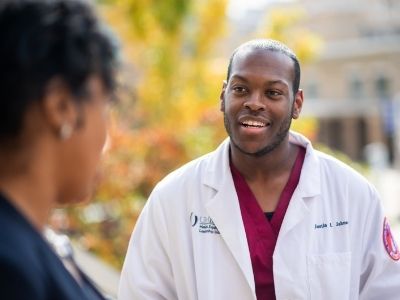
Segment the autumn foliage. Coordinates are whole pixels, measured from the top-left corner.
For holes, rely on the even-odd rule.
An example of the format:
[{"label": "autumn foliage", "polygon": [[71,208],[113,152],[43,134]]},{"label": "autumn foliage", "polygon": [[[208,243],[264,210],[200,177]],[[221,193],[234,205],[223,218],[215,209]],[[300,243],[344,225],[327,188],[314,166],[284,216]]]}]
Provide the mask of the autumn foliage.
[{"label": "autumn foliage", "polygon": [[[99,5],[99,9],[118,35],[122,45],[119,99],[112,111],[108,143],[102,166],[103,176],[98,190],[92,202],[80,207],[67,209],[65,230],[83,245],[117,267],[121,267],[131,232],[139,214],[149,194],[156,183],[169,172],[182,164],[211,150],[225,138],[222,115],[219,111],[219,95],[229,57],[220,58],[218,51],[228,29],[225,14],[227,1],[217,0],[166,0],[162,1],[150,0],[108,0]],[[294,125],[311,138],[315,135],[316,125],[314,119]],[[258,35],[282,36],[290,24],[281,26],[279,30],[266,26]],[[249,35],[244,40],[254,37]]]}]

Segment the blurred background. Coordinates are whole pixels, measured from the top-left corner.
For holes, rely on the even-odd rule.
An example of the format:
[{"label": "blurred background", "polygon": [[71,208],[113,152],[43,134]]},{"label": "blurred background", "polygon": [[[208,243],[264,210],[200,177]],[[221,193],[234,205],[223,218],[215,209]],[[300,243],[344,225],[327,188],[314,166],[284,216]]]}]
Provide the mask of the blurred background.
[{"label": "blurred background", "polygon": [[301,117],[293,123],[293,129],[305,134],[318,148],[330,153],[354,167],[375,184],[381,195],[396,238],[400,241],[400,2],[396,0],[301,0],[293,1],[245,0],[97,0],[96,7],[120,39],[122,68],[119,77],[118,101],[113,108],[107,150],[103,162],[103,178],[93,201],[83,206],[57,209],[51,219],[51,226],[73,238],[79,263],[108,292],[115,296],[120,271],[131,233],[141,209],[155,184],[169,172],[188,161],[212,150],[225,138],[222,115],[219,111],[219,96],[231,52],[241,43],[253,38],[269,37],[283,41],[297,53],[303,66],[301,86],[304,91],[305,101]]}]

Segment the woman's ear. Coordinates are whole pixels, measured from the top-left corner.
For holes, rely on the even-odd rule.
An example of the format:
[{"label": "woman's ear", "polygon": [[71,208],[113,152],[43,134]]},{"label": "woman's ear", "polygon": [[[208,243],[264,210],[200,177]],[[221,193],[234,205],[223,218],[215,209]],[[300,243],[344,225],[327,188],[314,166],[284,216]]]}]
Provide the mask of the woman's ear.
[{"label": "woman's ear", "polygon": [[227,81],[225,80],[224,79],[222,89],[220,95],[220,111],[223,112],[225,111],[225,93],[227,85]]},{"label": "woman's ear", "polygon": [[302,107],[304,99],[303,95],[303,91],[300,89],[299,89],[296,94],[294,98],[293,109],[292,117],[293,119],[297,119],[300,115],[300,114]]},{"label": "woman's ear", "polygon": [[56,78],[51,80],[47,86],[41,103],[44,119],[44,120],[52,131],[61,139],[65,140],[71,136],[76,126],[78,115],[77,106],[70,91],[70,90],[63,80]]}]

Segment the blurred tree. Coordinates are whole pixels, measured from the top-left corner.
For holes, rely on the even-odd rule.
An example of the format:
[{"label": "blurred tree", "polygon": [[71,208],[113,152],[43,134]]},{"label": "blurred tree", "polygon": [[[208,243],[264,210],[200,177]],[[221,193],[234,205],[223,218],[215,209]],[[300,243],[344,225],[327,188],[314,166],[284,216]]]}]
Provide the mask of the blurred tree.
[{"label": "blurred tree", "polygon": [[70,234],[75,235],[87,248],[100,255],[115,266],[121,267],[131,232],[138,215],[146,199],[154,186],[166,173],[194,157],[209,151],[222,137],[218,137],[214,125],[219,117],[217,106],[224,68],[217,72],[211,67],[214,45],[224,32],[226,1],[216,0],[193,1],[187,0],[109,0],[102,2],[99,7],[123,41],[123,69],[120,75],[122,84],[119,94],[119,103],[113,108],[107,153],[104,160],[102,177],[100,187],[95,196],[95,201],[83,207],[69,209],[70,223]]},{"label": "blurred tree", "polygon": [[[100,187],[95,196],[95,201],[83,207],[69,209],[70,234],[75,235],[88,248],[119,268],[122,263],[132,229],[147,197],[156,183],[166,174],[180,165],[213,149],[226,136],[221,113],[219,111],[219,94],[226,71],[227,58],[223,61],[215,59],[215,46],[224,33],[226,0],[163,0],[101,0],[100,9],[120,36],[124,47],[122,56],[123,68],[120,75],[121,89],[118,94],[119,101],[112,111],[110,131]],[[299,18],[297,13],[285,15],[273,13],[261,36],[273,37],[286,42],[292,42],[290,31]],[[312,120],[294,125],[311,138],[315,135],[316,123]],[[305,47],[300,53],[301,57],[311,58],[315,53],[308,52],[311,48]],[[300,43],[290,44],[296,52],[308,39]]]}]

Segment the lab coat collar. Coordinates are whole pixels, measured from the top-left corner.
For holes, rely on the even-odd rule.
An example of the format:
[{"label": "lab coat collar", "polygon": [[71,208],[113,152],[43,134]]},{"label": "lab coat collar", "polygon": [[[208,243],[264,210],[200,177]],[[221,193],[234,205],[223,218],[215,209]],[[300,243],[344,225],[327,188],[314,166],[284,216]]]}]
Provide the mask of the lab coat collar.
[{"label": "lab coat collar", "polygon": [[312,197],[320,194],[321,190],[320,173],[320,167],[319,160],[317,156],[316,152],[313,148],[311,142],[307,138],[300,134],[295,132],[291,131],[289,137],[289,141],[293,143],[301,146],[306,148],[305,158],[303,163],[302,170],[298,186],[301,191],[301,197],[304,198]]},{"label": "lab coat collar", "polygon": [[300,177],[298,184],[293,194],[284,218],[278,237],[277,246],[280,244],[280,240],[288,233],[298,224],[305,219],[309,212],[308,206],[310,201],[317,198],[321,191],[321,185],[320,166],[316,151],[313,148],[310,141],[302,135],[294,132],[290,132],[289,141],[306,148],[306,152]]},{"label": "lab coat collar", "polygon": [[[254,295],[255,287],[250,255],[238,200],[231,173],[229,163],[229,137],[210,155],[206,171],[203,177],[203,184],[215,190],[214,196],[207,200],[205,205],[208,212],[243,273]],[[318,158],[310,142],[304,136],[290,131],[290,141],[306,148],[306,153],[298,186],[297,187],[290,203],[281,228],[279,236],[284,235],[295,227],[298,223],[302,221],[308,213],[307,198],[312,198],[320,193],[320,175]]]},{"label": "lab coat collar", "polygon": [[217,227],[225,243],[238,264],[249,286],[248,299],[255,299],[255,284],[245,230],[242,220],[237,194],[234,185],[229,164],[229,139],[226,139],[211,156],[208,165],[205,176],[203,176],[203,183],[215,190],[216,193],[210,198],[206,200],[205,206],[208,213]]},{"label": "lab coat collar", "polygon": [[230,138],[226,138],[215,151],[211,153],[211,156],[207,167],[205,176],[203,178],[203,183],[208,186],[218,191],[223,187],[223,179],[226,177],[231,177],[229,162],[229,156]]},{"label": "lab coat collar", "polygon": [[[311,143],[307,138],[300,134],[292,131],[289,132],[289,140],[294,143],[306,148],[306,153],[299,182],[299,186],[301,187],[301,197],[306,198],[315,196],[320,194],[321,189],[319,161],[316,152],[313,148]],[[231,178],[229,163],[229,149],[230,141],[228,137],[221,144],[212,154],[209,162],[205,176],[203,178],[203,183],[208,186],[218,191],[223,187],[223,180],[226,176]]]}]

